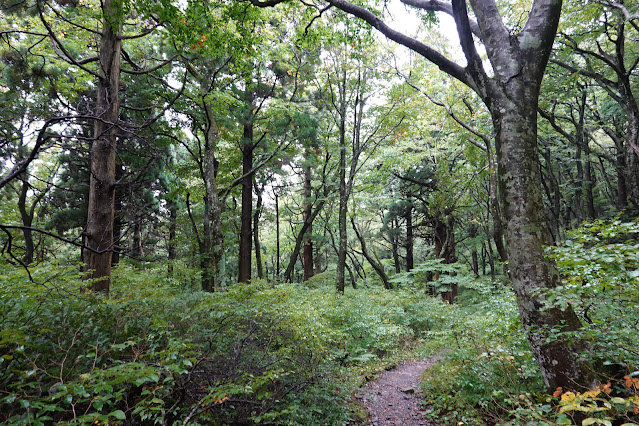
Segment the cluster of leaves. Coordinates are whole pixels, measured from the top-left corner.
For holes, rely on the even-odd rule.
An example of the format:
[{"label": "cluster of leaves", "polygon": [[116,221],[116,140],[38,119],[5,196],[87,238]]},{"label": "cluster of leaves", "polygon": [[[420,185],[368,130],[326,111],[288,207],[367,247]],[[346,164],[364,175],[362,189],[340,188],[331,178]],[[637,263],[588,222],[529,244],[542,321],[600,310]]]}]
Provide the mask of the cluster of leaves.
[{"label": "cluster of leaves", "polygon": [[512,417],[531,398],[544,392],[538,369],[521,328],[514,296],[511,291],[486,280],[478,280],[471,286],[461,287],[459,304],[448,307],[450,311],[438,318],[439,327],[424,333],[423,337],[433,345],[432,351],[440,351],[442,359],[429,370],[424,383],[425,402],[430,406],[428,414],[432,419],[444,424],[482,424],[500,422]]},{"label": "cluster of leaves", "polygon": [[442,347],[443,359],[429,371],[424,387],[432,418],[444,423],[483,424],[487,423],[552,425],[577,423],[585,425],[638,424],[639,420],[639,377],[636,339],[639,313],[635,308],[639,302],[639,221],[629,222],[615,220],[610,222],[596,221],[569,233],[566,243],[560,247],[549,248],[549,253],[556,261],[563,277],[562,284],[548,293],[546,301],[548,306],[572,306],[583,318],[583,328],[569,337],[588,342],[582,357],[595,369],[603,386],[580,392],[565,392],[560,388],[552,395],[547,394],[521,328],[514,296],[510,290],[479,280],[463,285],[458,304],[450,308],[453,312],[439,319],[440,327],[423,334],[436,347]]},{"label": "cluster of leaves", "polygon": [[[587,224],[569,234],[567,240],[563,246],[552,249],[551,255],[556,261],[563,276],[563,285],[555,289],[548,295],[547,303],[563,307],[569,305],[582,315],[585,325],[579,337],[588,341],[592,349],[584,355],[605,365],[620,365],[628,372],[632,372],[639,364],[639,353],[636,347],[636,337],[639,330],[639,312],[636,308],[639,296],[639,221],[629,222],[615,220],[611,222],[599,221]],[[602,381],[608,381],[605,376]]]},{"label": "cluster of leaves", "polygon": [[343,402],[356,383],[342,383],[347,371],[359,369],[368,362],[394,352],[408,337],[420,331],[411,326],[428,326],[428,321],[416,321],[443,304],[420,293],[371,291],[353,291],[338,297],[332,287],[310,289],[297,285],[272,286],[263,282],[236,286],[214,294],[184,291],[177,280],[164,278],[167,271],[147,265],[146,272],[122,263],[116,270],[110,299],[84,291],[76,271],[48,265],[32,273],[37,278],[50,274],[47,286],[34,285],[20,270],[0,275],[0,421],[15,424],[43,424],[48,422],[107,423],[122,421],[171,423],[187,421],[204,424],[262,422],[305,424],[342,424],[352,415]]},{"label": "cluster of leaves", "polygon": [[[583,413],[588,416],[581,421],[583,426],[598,424],[608,426],[612,426],[613,422],[618,423],[623,420],[630,421],[629,413],[635,416],[639,414],[639,379],[626,374],[620,393],[627,395],[625,397],[611,396],[613,391],[611,382],[597,386],[592,390],[585,392],[562,392],[561,388],[557,389],[553,396],[562,398],[558,401],[559,415],[556,420],[556,424],[572,424],[574,419],[570,414],[576,412]],[[622,423],[622,426],[629,426],[637,422]],[[639,375],[639,371],[632,374]],[[618,388],[615,393],[619,392]]]}]

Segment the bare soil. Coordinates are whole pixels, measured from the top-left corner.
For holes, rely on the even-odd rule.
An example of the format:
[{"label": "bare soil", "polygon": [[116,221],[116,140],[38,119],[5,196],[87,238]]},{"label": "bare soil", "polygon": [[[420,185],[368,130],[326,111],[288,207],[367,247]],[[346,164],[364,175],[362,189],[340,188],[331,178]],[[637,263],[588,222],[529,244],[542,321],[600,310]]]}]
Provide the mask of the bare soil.
[{"label": "bare soil", "polygon": [[437,425],[424,419],[424,409],[421,405],[422,400],[420,382],[424,371],[437,361],[434,357],[420,361],[406,361],[392,369],[379,373],[376,379],[368,383],[360,392],[358,397],[365,406],[370,416],[368,425],[377,426],[432,426]]}]

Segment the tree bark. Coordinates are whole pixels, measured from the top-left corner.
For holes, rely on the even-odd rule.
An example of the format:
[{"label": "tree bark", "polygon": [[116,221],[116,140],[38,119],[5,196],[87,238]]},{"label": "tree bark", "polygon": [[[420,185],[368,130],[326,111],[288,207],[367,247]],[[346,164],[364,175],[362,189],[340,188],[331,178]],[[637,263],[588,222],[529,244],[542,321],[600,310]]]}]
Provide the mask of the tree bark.
[{"label": "tree bark", "polygon": [[259,235],[259,221],[262,211],[262,196],[263,188],[261,189],[254,185],[256,192],[257,198],[256,203],[256,207],[253,216],[253,236],[255,253],[256,261],[257,273],[259,280],[264,278],[263,262],[262,261],[260,244]]},{"label": "tree bark", "polygon": [[219,197],[216,179],[218,165],[216,160],[215,153],[220,137],[211,106],[202,98],[202,106],[206,115],[206,126],[203,157],[203,178],[205,187],[204,204],[203,232],[202,243],[200,249],[200,268],[202,272],[201,283],[202,291],[211,292],[215,290],[215,279],[218,265],[222,257],[222,250],[224,239],[221,216],[222,212],[222,206]]},{"label": "tree bark", "polygon": [[275,200],[276,226],[276,263],[275,274],[277,279],[279,279],[280,273],[280,231],[279,208],[279,197],[277,193],[274,194]]},{"label": "tree bark", "polygon": [[393,287],[389,280],[388,276],[385,271],[383,266],[378,260],[374,258],[368,250],[365,240],[357,228],[355,223],[354,218],[351,217],[351,221],[352,227],[360,243],[363,255],[380,278],[381,279],[385,289],[392,289]]},{"label": "tree bark", "polygon": [[169,200],[169,234],[167,244],[168,270],[168,274],[170,277],[173,273],[173,264],[177,256],[177,246],[176,242],[177,230],[177,206],[175,200]]},{"label": "tree bark", "polygon": [[34,246],[33,235],[31,229],[33,222],[33,209],[28,209],[26,203],[29,187],[27,173],[24,172],[19,194],[18,206],[23,226],[22,232],[25,242],[25,246],[22,261],[25,265],[29,265],[33,263],[34,257]]},{"label": "tree bark", "polygon": [[405,215],[406,229],[406,239],[405,243],[406,255],[406,271],[409,272],[414,268],[414,257],[413,252],[414,240],[413,235],[412,212],[412,205],[408,204]]},{"label": "tree bark", "polygon": [[309,280],[314,274],[313,244],[312,237],[312,222],[311,218],[312,212],[312,171],[309,163],[304,168],[304,197],[305,197],[303,218],[304,216],[304,222],[311,221],[304,234],[303,255],[304,281]]},{"label": "tree bark", "polygon": [[85,230],[85,243],[88,249],[84,250],[87,273],[86,278],[91,280],[91,289],[108,294],[110,286],[111,264],[113,245],[115,176],[115,157],[117,142],[117,130],[120,101],[119,97],[121,42],[119,36],[121,29],[120,11],[113,0],[104,0],[102,8],[104,20],[100,43],[99,70],[96,99],[96,118],[94,122],[94,138],[91,148],[91,169],[87,226]]},{"label": "tree bark", "polygon": [[[241,222],[239,252],[238,279],[238,283],[248,283],[251,279],[252,228],[252,177],[250,173],[253,167],[253,158],[254,148],[253,137],[254,129],[252,117],[248,117],[243,125],[242,156],[242,172],[244,176],[242,180],[241,215]],[[248,114],[252,115],[252,111]]]},{"label": "tree bark", "polygon": [[336,267],[336,288],[339,293],[343,293],[345,289],[345,274],[346,258],[347,240],[346,221],[348,196],[347,192],[346,173],[346,70],[344,69],[340,77],[339,90],[339,145],[340,149],[339,170],[339,195],[338,228],[339,237],[338,248],[338,259]]},{"label": "tree bark", "polygon": [[397,219],[394,217],[390,224],[390,230],[389,234],[391,242],[392,253],[395,271],[395,273],[401,273],[401,268],[399,255],[398,238],[399,227]]}]

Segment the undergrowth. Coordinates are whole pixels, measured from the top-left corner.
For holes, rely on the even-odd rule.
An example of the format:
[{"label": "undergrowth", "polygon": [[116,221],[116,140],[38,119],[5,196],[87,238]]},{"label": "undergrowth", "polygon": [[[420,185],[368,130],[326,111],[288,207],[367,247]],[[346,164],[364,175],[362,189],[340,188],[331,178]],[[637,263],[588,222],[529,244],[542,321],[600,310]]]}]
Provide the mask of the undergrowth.
[{"label": "undergrowth", "polygon": [[360,421],[358,410],[349,403],[356,388],[374,371],[406,358],[438,354],[440,360],[426,372],[423,386],[427,415],[440,425],[526,424],[547,425],[578,423],[608,425],[639,424],[639,360],[637,335],[639,320],[639,224],[596,222],[570,234],[565,246],[549,249],[564,278],[563,284],[546,295],[547,306],[573,307],[585,325],[574,337],[589,343],[581,355],[599,376],[597,386],[578,392],[545,389],[520,324],[514,296],[508,284],[473,278],[462,267],[454,267],[461,293],[453,306],[427,294],[430,287],[419,274],[401,274],[401,288],[390,291],[366,283],[337,296],[329,273],[314,278],[308,285],[257,283],[234,285],[214,293],[194,292],[188,268],[177,265],[169,278],[164,265],[120,265],[115,271],[110,298],[87,292],[76,269],[48,263],[31,271],[33,282],[23,270],[3,266],[0,276],[0,422],[11,424],[242,424],[341,425]]},{"label": "undergrowth", "polygon": [[35,279],[54,274],[45,285],[34,285],[20,270],[1,276],[0,305],[0,422],[15,424],[76,423],[112,424],[116,422],[178,424],[227,424],[252,423],[303,424],[345,424],[353,417],[346,402],[366,371],[402,353],[406,343],[427,324],[422,318],[445,307],[438,301],[407,291],[386,292],[380,289],[347,292],[344,296],[336,295],[331,287],[311,289],[298,285],[270,285],[264,282],[234,286],[213,294],[186,292],[160,268],[141,270],[122,264],[115,273],[110,298],[81,291],[84,285],[75,272],[47,265],[46,269],[32,271]]}]

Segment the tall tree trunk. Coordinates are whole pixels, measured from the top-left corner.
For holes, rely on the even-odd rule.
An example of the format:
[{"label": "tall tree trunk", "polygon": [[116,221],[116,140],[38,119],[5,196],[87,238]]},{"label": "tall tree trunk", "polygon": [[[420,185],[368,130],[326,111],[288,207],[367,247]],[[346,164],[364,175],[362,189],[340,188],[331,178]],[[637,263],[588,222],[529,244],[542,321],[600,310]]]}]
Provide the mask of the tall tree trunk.
[{"label": "tall tree trunk", "polygon": [[[305,233],[303,247],[303,260],[304,276],[303,280],[306,281],[311,278],[314,274],[313,244],[312,237],[312,220]],[[304,168],[304,195],[305,199],[303,216],[305,222],[311,219],[312,211],[312,171],[309,163]]]},{"label": "tall tree trunk", "polygon": [[305,217],[303,224],[296,238],[294,248],[291,254],[287,268],[284,274],[284,280],[287,282],[291,282],[296,263],[305,240],[307,233],[316,217],[318,216],[326,202],[326,198],[324,197],[318,201],[315,207],[312,211],[310,215]]},{"label": "tall tree trunk", "polygon": [[252,228],[252,177],[250,173],[253,167],[253,154],[254,150],[253,135],[254,128],[252,118],[247,118],[244,124],[242,147],[242,172],[244,176],[242,180],[241,215],[241,222],[239,252],[238,282],[243,283],[248,283],[251,279]]},{"label": "tall tree trunk", "polygon": [[[566,389],[574,389],[577,384],[583,383],[583,371],[576,354],[581,347],[559,337],[549,342],[549,330],[575,331],[582,326],[571,307],[563,310],[558,307],[545,308],[544,304],[545,296],[544,290],[552,289],[561,283],[555,264],[546,258],[543,246],[551,243],[551,237],[546,224],[538,163],[537,144],[537,103],[532,101],[537,99],[521,81],[517,91],[511,90],[492,110],[493,120],[497,141],[501,185],[505,196],[504,211],[508,225],[506,233],[510,274],[517,299],[521,320],[532,350],[541,369],[544,382],[550,390],[560,386]],[[508,99],[519,100],[514,103]]]},{"label": "tall tree trunk", "polygon": [[274,194],[275,200],[276,226],[276,263],[275,274],[277,279],[279,279],[280,273],[280,231],[279,208],[279,198],[277,193]]},{"label": "tall tree trunk", "polygon": [[33,212],[29,212],[33,209],[28,209],[26,203],[29,188],[28,179],[28,175],[25,171],[21,184],[18,202],[19,213],[20,213],[22,224],[24,227],[22,230],[23,237],[25,242],[25,246],[22,261],[26,265],[30,265],[34,259],[34,246],[33,235],[31,229],[33,221]]},{"label": "tall tree trunk", "polygon": [[627,192],[627,202],[639,211],[639,110],[635,102],[632,112],[629,117],[626,130],[626,135],[624,155],[624,160],[625,180]]},{"label": "tall tree trunk", "polygon": [[259,221],[262,211],[262,198],[263,188],[258,188],[258,186],[254,184],[256,192],[257,198],[256,203],[256,207],[253,216],[253,234],[255,254],[256,260],[257,274],[259,279],[264,279],[264,275],[263,264],[261,254],[260,242],[259,237]]},{"label": "tall tree trunk", "polygon": [[585,190],[586,208],[588,219],[592,220],[596,218],[596,212],[594,204],[594,195],[595,179],[594,175],[592,171],[592,164],[590,158],[590,151],[589,144],[586,142],[584,145],[584,151],[585,163],[584,168]]},{"label": "tall tree trunk", "polygon": [[[124,213],[123,208],[124,188],[116,184],[114,198],[115,196],[114,205],[114,216],[113,245],[114,249],[111,262],[112,266],[118,265],[121,256],[123,235],[123,217]],[[120,182],[124,175],[124,169],[120,161],[116,157],[115,182]]]},{"label": "tall tree trunk", "polygon": [[168,273],[170,277],[173,273],[173,264],[177,256],[177,246],[176,242],[177,230],[177,206],[175,200],[169,200],[169,233],[167,245],[168,265]]},{"label": "tall tree trunk", "polygon": [[504,263],[507,261],[507,254],[504,242],[504,230],[501,211],[501,203],[498,193],[497,166],[495,162],[494,156],[491,143],[488,140],[486,144],[490,176],[489,181],[489,208],[492,219],[493,227],[493,239],[501,262]]},{"label": "tall tree trunk", "polygon": [[405,243],[406,255],[406,271],[409,272],[414,268],[414,257],[413,252],[414,240],[413,235],[412,212],[412,205],[408,205],[407,209],[405,213],[406,231],[406,239]]},{"label": "tall tree trunk", "polygon": [[343,293],[345,288],[345,272],[346,260],[347,238],[346,222],[348,197],[346,183],[346,71],[343,69],[340,85],[339,113],[340,117],[339,130],[339,144],[340,148],[339,171],[339,195],[338,228],[339,237],[338,248],[338,259],[336,267],[336,288],[339,293]]},{"label": "tall tree trunk", "polygon": [[[457,262],[454,232],[454,220],[452,214],[446,212],[443,218],[440,213],[435,216],[434,223],[435,257],[442,259],[443,264],[451,264]],[[457,284],[451,284],[449,290],[440,292],[442,299],[452,304],[457,296],[458,288]],[[435,276],[435,280],[439,280],[440,274],[438,271]]]},{"label": "tall tree trunk", "polygon": [[207,118],[203,159],[203,178],[205,187],[204,204],[203,232],[202,243],[200,249],[200,268],[202,272],[201,285],[203,291],[210,292],[215,290],[215,280],[217,269],[223,254],[222,250],[224,238],[222,231],[222,206],[220,201],[216,182],[217,168],[218,164],[215,155],[217,144],[220,138],[217,126],[211,106],[203,98],[202,105]]},{"label": "tall tree trunk", "polygon": [[626,160],[625,150],[623,146],[617,146],[616,162],[617,182],[617,208],[620,210],[624,208],[628,205],[628,195],[626,181],[626,173],[625,158]]},{"label": "tall tree trunk", "polygon": [[119,35],[122,27],[118,3],[111,0],[103,0],[102,7],[104,20],[100,43],[99,70],[96,99],[96,114],[97,118],[94,122],[94,138],[91,148],[91,165],[88,216],[85,232],[85,243],[87,248],[84,252],[86,269],[90,272],[85,276],[91,280],[91,286],[94,291],[108,293],[110,285],[111,263],[113,243],[115,175],[115,157],[117,141],[117,130],[120,101],[119,97],[121,42]]},{"label": "tall tree trunk", "polygon": [[399,255],[398,238],[399,227],[398,222],[395,217],[390,224],[390,236],[392,253],[395,271],[395,273],[401,273],[401,268]]}]

